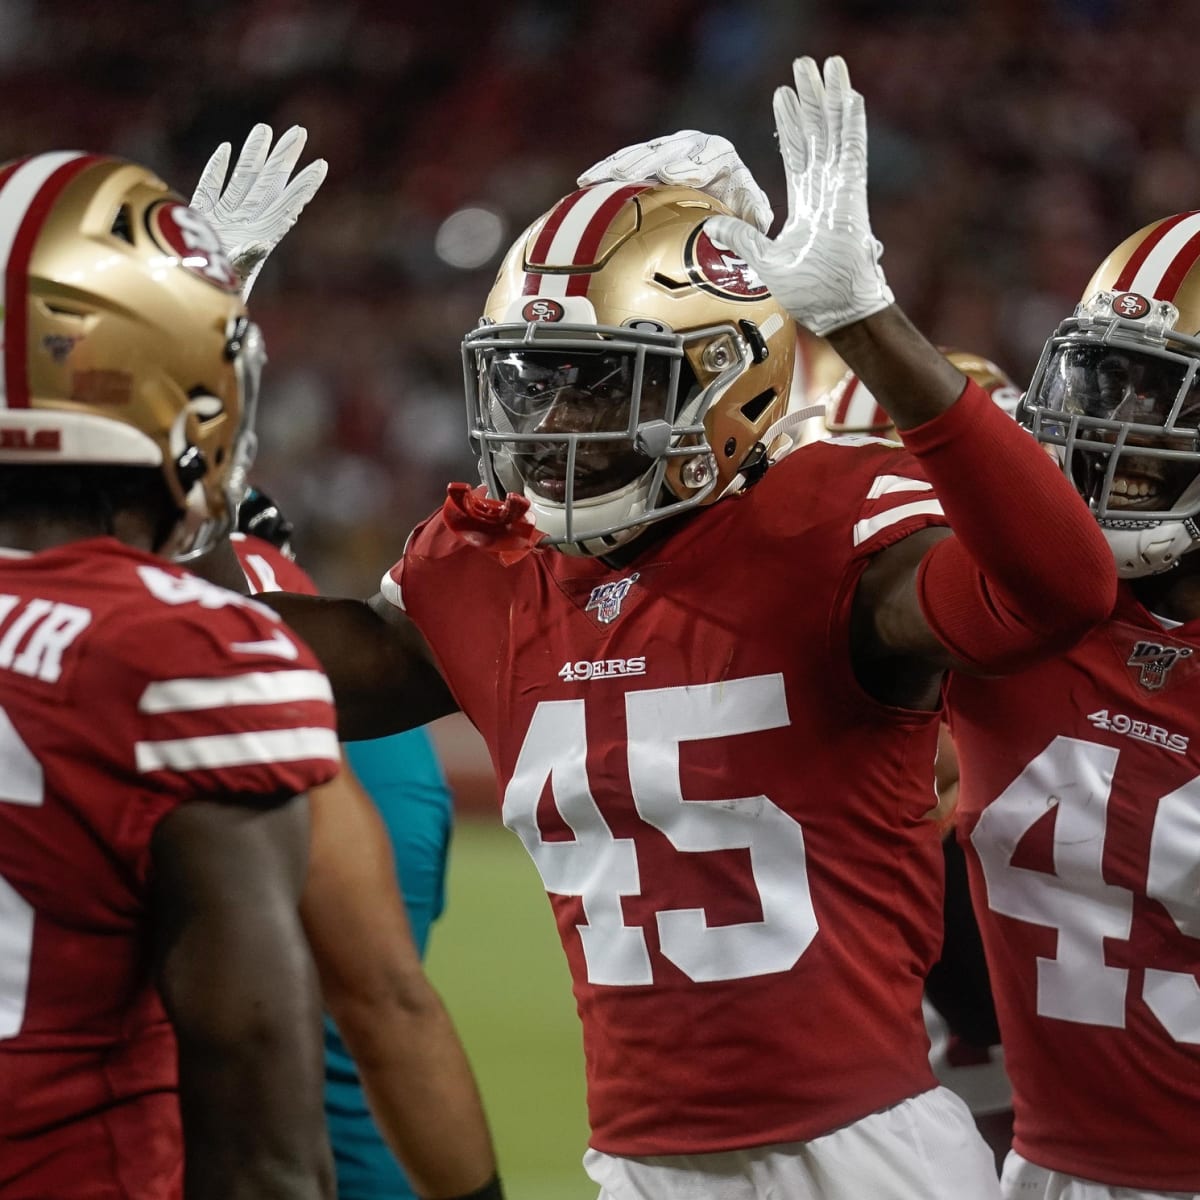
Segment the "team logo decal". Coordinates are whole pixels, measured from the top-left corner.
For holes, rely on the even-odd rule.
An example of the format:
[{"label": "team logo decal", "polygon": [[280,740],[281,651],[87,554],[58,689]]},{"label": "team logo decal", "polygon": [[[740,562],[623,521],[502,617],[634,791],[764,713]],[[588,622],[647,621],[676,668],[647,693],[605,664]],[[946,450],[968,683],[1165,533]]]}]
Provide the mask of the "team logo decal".
[{"label": "team logo decal", "polygon": [[1131,292],[1126,292],[1114,297],[1112,304],[1113,311],[1117,316],[1128,319],[1139,319],[1145,316],[1150,310],[1150,302],[1140,294]]},{"label": "team logo decal", "polygon": [[599,621],[605,624],[612,623],[620,615],[621,607],[631,588],[640,576],[636,572],[630,576],[617,581],[599,585],[592,589],[584,611],[589,612],[595,610]]},{"label": "team logo decal", "polygon": [[76,344],[81,341],[83,337],[61,334],[47,334],[42,339],[43,348],[57,366],[64,365]]},{"label": "team logo decal", "polygon": [[1159,690],[1164,686],[1168,674],[1178,661],[1192,656],[1193,652],[1191,648],[1185,647],[1165,646],[1151,641],[1137,641],[1125,665],[1139,669],[1139,684],[1149,690]]},{"label": "team logo decal", "polygon": [[684,260],[689,276],[696,285],[704,290],[727,299],[751,302],[760,300],[769,295],[769,291],[748,263],[728,249],[719,245],[710,238],[701,224],[692,232],[684,249]]},{"label": "team logo decal", "polygon": [[527,322],[557,322],[562,320],[565,314],[564,306],[556,300],[547,298],[538,298],[527,303],[522,310],[522,318]]},{"label": "team logo decal", "polygon": [[182,266],[223,291],[237,293],[241,284],[232,265],[224,252],[217,234],[200,215],[180,203],[167,201],[156,206],[147,214],[147,224],[156,241],[169,253],[178,258]]},{"label": "team logo decal", "polygon": [[19,428],[0,428],[0,450],[38,451],[55,452],[61,450],[61,430],[49,428],[30,430]]}]

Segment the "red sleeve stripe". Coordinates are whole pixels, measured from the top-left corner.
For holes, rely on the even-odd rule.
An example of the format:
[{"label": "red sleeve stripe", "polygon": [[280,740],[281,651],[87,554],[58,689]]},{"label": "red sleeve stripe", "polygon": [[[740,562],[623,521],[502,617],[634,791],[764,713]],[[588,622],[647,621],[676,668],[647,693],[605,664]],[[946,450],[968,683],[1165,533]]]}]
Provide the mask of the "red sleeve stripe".
[{"label": "red sleeve stripe", "polygon": [[84,169],[103,160],[100,156],[71,151],[44,154],[28,159],[9,177],[0,189],[0,265],[5,277],[4,310],[0,317],[0,345],[5,346],[3,394],[0,398],[0,407],[29,408],[27,347],[28,299],[28,267],[38,235],[54,202],[70,182]]},{"label": "red sleeve stripe", "polygon": [[139,773],[149,773],[161,770],[186,771],[319,760],[340,763],[340,748],[336,732],[329,727],[305,727],[213,735],[157,741],[138,741],[135,746],[136,766]]},{"label": "red sleeve stripe", "polygon": [[229,677],[179,678],[148,684],[139,701],[139,711],[147,714],[192,711],[219,710],[226,707],[316,701],[333,704],[331,685],[323,672],[314,670],[281,670],[256,672]]},{"label": "red sleeve stripe", "polygon": [[1173,300],[1182,279],[1200,257],[1200,242],[1196,239],[1200,231],[1200,212],[1195,211],[1180,214],[1158,223],[1137,247],[1112,287],[1117,291],[1131,291],[1155,299]]},{"label": "red sleeve stripe", "polygon": [[[592,276],[585,272],[566,273],[566,268],[594,266],[594,255],[610,224],[625,202],[651,185],[608,182],[578,191],[565,198],[551,213],[538,235],[529,256],[531,268],[526,277],[523,294],[530,296],[563,297],[569,295],[585,295]],[[545,274],[538,268],[553,268],[555,273]]]}]

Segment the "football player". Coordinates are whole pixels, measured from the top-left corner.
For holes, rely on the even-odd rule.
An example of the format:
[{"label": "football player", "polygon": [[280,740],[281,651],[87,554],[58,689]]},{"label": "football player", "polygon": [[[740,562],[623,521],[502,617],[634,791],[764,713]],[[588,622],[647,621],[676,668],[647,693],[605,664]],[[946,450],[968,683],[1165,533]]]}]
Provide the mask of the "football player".
[{"label": "football player", "polygon": [[[367,1035],[385,1044],[390,1013],[368,1002],[387,991],[370,986],[373,975],[405,964],[414,950],[423,956],[432,923],[443,910],[445,875],[453,813],[451,796],[427,731],[415,728],[380,740],[348,743],[343,749],[351,771],[369,797],[374,810],[359,814],[353,858],[357,870],[344,886],[365,895],[372,915],[368,925],[382,934],[373,948],[356,937],[350,949],[359,962],[351,980],[369,1001],[344,1007],[337,1020],[347,1029],[344,1036],[332,1016],[325,1017],[325,1091],[327,1116],[340,1200],[405,1199],[414,1193],[371,1115],[360,1074],[345,1038],[360,1045]],[[238,509],[237,530],[230,536],[252,592],[287,591],[317,595],[317,587],[295,561],[291,543],[293,525],[270,497],[252,487]],[[431,1128],[411,1129],[411,1118],[394,1127],[393,1139],[406,1158],[420,1166],[449,1132],[445,1097],[426,1096],[421,1103],[405,1106],[431,1114]],[[388,1116],[402,1106],[387,1105],[386,1094],[393,1086],[409,1094],[446,1073],[429,1070],[380,1071],[374,1058],[366,1062],[375,1080],[373,1101]],[[329,792],[333,784],[313,792],[314,821],[322,819],[325,804],[330,825],[341,823],[348,805],[359,808],[359,789],[351,786],[352,798]],[[385,854],[371,857],[383,872],[368,874],[362,870],[368,843],[383,847]],[[400,905],[407,913],[408,930],[399,932],[392,928]],[[398,1029],[394,1040],[401,1044],[414,1041],[408,1030]]]},{"label": "football player", "polygon": [[321,1101],[320,1003],[297,909],[308,858],[307,790],[331,777],[339,760],[332,697],[318,663],[267,608],[204,582],[175,563],[201,551],[228,527],[250,457],[261,342],[238,294],[238,281],[212,229],[148,170],[113,158],[63,151],[0,166],[0,259],[4,265],[0,431],[0,1003],[0,1193],[8,1200],[227,1200],[233,1196],[326,1197],[333,1191]]},{"label": "football player", "polygon": [[[1162,1200],[1200,1194],[1200,1161],[1193,1132],[1200,1099],[1200,725],[1200,533],[1200,214],[1185,213],[1155,222],[1122,242],[1099,266],[1074,314],[1048,340],[1026,395],[1022,418],[1089,503],[1112,548],[1122,580],[1114,616],[1072,649],[1007,679],[954,678],[947,692],[948,713],[961,764],[959,819],[1014,1089],[1015,1147],[1004,1167],[1003,1190],[1013,1200]],[[1049,509],[1035,529],[1059,515]]]},{"label": "football player", "polygon": [[[392,807],[399,754],[405,755],[404,876],[415,889],[410,921],[398,887],[389,829],[347,763],[332,780],[311,792],[312,850],[301,913],[320,976],[325,1005],[335,1021],[326,1024],[326,1101],[340,1195],[413,1195],[372,1120],[372,1113],[420,1195],[477,1200],[498,1200],[502,1197],[489,1130],[471,1070],[446,1010],[421,968],[419,952],[440,899],[445,846],[449,830],[449,799],[424,733],[415,729],[381,744],[365,743],[345,752]],[[260,123],[251,130],[231,170],[231,145],[222,143],[205,167],[191,203],[213,223],[247,297],[263,264],[320,186],[327,168],[320,158],[292,175],[306,142],[306,130],[293,126],[274,143],[271,127]],[[268,498],[250,488],[238,509],[238,523],[257,537],[234,533],[195,565],[239,591],[279,588],[315,593],[312,583],[290,557],[291,524]]]},{"label": "football player", "polygon": [[[1200,508],[1200,216],[1192,211],[1154,222],[1121,243],[1089,280],[1075,314],[1048,340],[1020,415],[1093,508],[1123,577],[1115,614],[1075,647],[1024,672],[987,680],[955,671],[946,692],[947,710],[961,762],[959,826],[1014,1090],[1015,1138],[1001,1181],[1006,1200],[1167,1200],[1200,1195],[1200,1161],[1194,1148],[1193,1117],[1200,1103],[1200,973],[1195,786],[1200,618],[1198,541]],[[831,405],[832,419],[884,426],[888,420],[864,391],[842,388]],[[657,170],[679,152],[666,139],[624,152]],[[1048,509],[1037,529],[1060,516]]]},{"label": "football player", "polygon": [[[372,736],[463,708],[487,739],[501,783],[504,821],[524,842],[548,891],[571,968],[584,1037],[592,1137],[585,1164],[606,1200],[632,1195],[907,1200],[998,1196],[993,1162],[961,1100],[934,1086],[920,1000],[941,933],[939,837],[929,812],[940,688],[948,669],[987,674],[1015,670],[1077,640],[1110,611],[1117,581],[1110,553],[1078,495],[1031,439],[915,331],[892,301],[867,216],[865,113],[840,58],[824,66],[802,58],[774,105],[790,195],[788,220],[772,240],[693,187],[606,182],[574,192],[532,225],[506,258],[479,327],[464,339],[471,436],[480,448],[485,490],[452,484],[446,505],[420,528],[371,603],[273,595],[270,602],[317,648],[334,681],[343,735]],[[891,413],[907,445],[814,443],[787,456],[795,319],[832,345]],[[1031,548],[1027,529],[1052,504],[1057,520]]]}]

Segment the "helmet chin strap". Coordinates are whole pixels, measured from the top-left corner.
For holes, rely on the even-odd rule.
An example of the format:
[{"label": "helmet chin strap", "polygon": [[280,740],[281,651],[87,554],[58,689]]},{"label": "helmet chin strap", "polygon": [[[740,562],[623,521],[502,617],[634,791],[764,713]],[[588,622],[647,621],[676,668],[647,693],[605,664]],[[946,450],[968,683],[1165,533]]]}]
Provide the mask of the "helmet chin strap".
[{"label": "helmet chin strap", "polygon": [[1177,566],[1184,554],[1200,546],[1200,529],[1190,519],[1179,521],[1166,521],[1140,529],[1103,529],[1104,534],[1113,552],[1119,577],[1128,579],[1160,574]]}]

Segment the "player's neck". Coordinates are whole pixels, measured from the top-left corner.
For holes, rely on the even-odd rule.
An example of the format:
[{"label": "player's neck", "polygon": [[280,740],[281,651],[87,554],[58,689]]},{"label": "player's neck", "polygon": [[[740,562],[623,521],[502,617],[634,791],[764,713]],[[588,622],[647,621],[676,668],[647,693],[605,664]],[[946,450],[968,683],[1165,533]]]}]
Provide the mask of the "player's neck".
[{"label": "player's neck", "polygon": [[1184,623],[1200,618],[1200,552],[1184,559],[1179,567],[1163,574],[1132,580],[1133,591],[1142,605],[1158,616]]},{"label": "player's neck", "polygon": [[153,548],[152,536],[144,522],[117,519],[111,522],[95,518],[38,515],[25,517],[15,516],[0,518],[0,547],[34,553],[57,548],[75,542],[112,535],[129,546],[151,552]]}]

